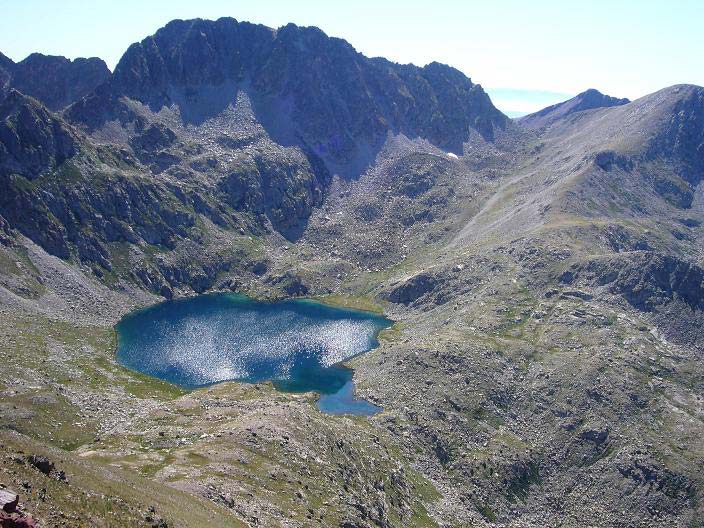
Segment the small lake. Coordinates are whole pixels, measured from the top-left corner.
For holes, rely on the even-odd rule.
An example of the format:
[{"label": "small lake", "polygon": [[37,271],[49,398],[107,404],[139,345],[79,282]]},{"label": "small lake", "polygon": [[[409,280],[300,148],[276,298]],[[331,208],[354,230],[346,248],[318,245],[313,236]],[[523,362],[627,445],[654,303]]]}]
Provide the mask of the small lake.
[{"label": "small lake", "polygon": [[341,363],[376,347],[379,332],[393,323],[388,318],[368,312],[334,307],[310,300],[290,300],[278,302],[260,302],[236,294],[213,294],[166,302],[126,315],[117,325],[118,341],[117,360],[126,367],[170,382],[187,389],[193,389],[229,380],[254,383],[270,380],[278,390],[290,392],[319,392],[319,410],[331,414],[371,415],[381,411],[378,407],[354,396],[353,371]]}]

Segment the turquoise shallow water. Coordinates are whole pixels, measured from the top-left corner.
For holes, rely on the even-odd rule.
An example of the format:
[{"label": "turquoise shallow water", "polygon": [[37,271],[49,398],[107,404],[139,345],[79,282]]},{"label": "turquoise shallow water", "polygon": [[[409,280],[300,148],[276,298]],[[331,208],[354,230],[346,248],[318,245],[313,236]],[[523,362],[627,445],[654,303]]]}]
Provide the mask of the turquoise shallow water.
[{"label": "turquoise shallow water", "polygon": [[118,338],[117,360],[124,366],[191,389],[229,380],[248,382],[272,381],[278,390],[293,392],[317,391],[321,396],[318,403],[321,411],[333,414],[371,415],[381,410],[368,402],[354,397],[352,370],[340,363],[378,346],[377,337],[380,330],[391,325],[391,320],[371,313],[328,306],[311,300],[290,300],[273,303],[259,302],[240,295],[216,294],[166,302],[126,315],[117,326]]}]

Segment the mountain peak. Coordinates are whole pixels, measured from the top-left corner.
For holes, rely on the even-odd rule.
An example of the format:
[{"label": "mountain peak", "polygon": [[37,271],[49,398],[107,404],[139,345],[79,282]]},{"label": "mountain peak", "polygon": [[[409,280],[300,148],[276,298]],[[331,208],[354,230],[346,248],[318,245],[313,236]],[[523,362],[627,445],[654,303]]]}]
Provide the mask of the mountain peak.
[{"label": "mountain peak", "polygon": [[581,105],[580,110],[603,107],[616,106],[629,103],[631,101],[626,98],[618,98],[607,95],[594,88],[590,88],[579,94],[574,98],[579,100]]},{"label": "mountain peak", "polygon": [[554,122],[576,112],[593,109],[623,105],[631,101],[626,98],[618,98],[606,95],[594,88],[590,88],[570,99],[566,101],[552,105],[532,114],[520,118],[519,121],[522,125],[528,128],[535,129],[550,125]]},{"label": "mountain peak", "polygon": [[594,88],[590,88],[586,90],[577,95],[576,97],[593,97],[591,96],[599,97],[603,97],[606,95]]},{"label": "mountain peak", "polygon": [[[276,141],[284,144],[299,143],[313,150],[316,155],[343,164],[363,151],[376,149],[390,132],[425,138],[441,148],[459,152],[473,131],[491,141],[496,130],[506,127],[507,118],[494,107],[486,93],[459,70],[434,62],[422,68],[412,65],[400,65],[384,59],[371,59],[358,52],[347,41],[329,36],[316,27],[305,27],[289,24],[277,30],[228,18],[214,20],[173,20],[153,35],[129,47],[116,67],[110,86],[113,99],[125,96],[147,105],[155,112],[164,107],[177,107],[184,122],[199,124],[223,111],[234,102],[239,91],[245,92],[252,101],[256,116]],[[86,117],[105,114],[82,106],[71,113],[86,124]]]}]

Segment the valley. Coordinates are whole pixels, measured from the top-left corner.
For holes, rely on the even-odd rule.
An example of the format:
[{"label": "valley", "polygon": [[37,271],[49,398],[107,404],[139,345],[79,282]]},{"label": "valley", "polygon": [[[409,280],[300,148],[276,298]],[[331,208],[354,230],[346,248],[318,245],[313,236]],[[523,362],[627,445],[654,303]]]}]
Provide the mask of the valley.
[{"label": "valley", "polygon": [[[631,102],[590,91],[533,115],[511,121],[495,108],[481,86],[449,66],[433,63],[422,68],[364,57],[345,41],[293,24],[276,30],[232,19],[175,21],[128,49],[114,71],[100,81],[67,97],[44,97],[26,65],[0,60],[0,417],[0,483],[20,493],[23,506],[44,526],[339,526],[344,527],[525,526],[699,527],[704,519],[704,369],[702,365],[704,193],[704,87],[678,84]],[[315,392],[279,392],[272,383],[225,382],[192,391],[127,369],[118,362],[116,324],[133,310],[206,293],[238,293],[262,302],[305,297],[335,306],[376,312],[395,323],[379,333],[379,346],[349,360],[357,395],[382,409],[369,417],[321,413]],[[56,468],[43,472],[31,456],[46,456]]]}]

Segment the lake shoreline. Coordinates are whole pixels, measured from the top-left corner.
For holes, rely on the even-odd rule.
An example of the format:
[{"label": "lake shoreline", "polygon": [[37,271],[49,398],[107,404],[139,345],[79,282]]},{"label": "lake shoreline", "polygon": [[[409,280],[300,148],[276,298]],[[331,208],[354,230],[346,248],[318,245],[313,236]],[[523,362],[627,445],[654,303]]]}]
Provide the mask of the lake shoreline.
[{"label": "lake shoreline", "polygon": [[[116,339],[115,359],[125,368],[166,382],[190,392],[228,381],[240,383],[271,383],[278,391],[300,393],[314,392],[319,395],[318,406],[322,412],[368,416],[379,412],[381,408],[354,395],[353,369],[348,365],[349,361],[379,346],[379,334],[395,323],[377,312],[344,306],[338,299],[330,303],[316,298],[301,298],[262,301],[242,294],[214,292],[170,300],[141,308],[127,314],[115,325]],[[275,330],[284,319],[293,323],[294,333],[285,325]],[[258,326],[255,316],[263,318],[263,326]],[[257,367],[248,371],[247,359]],[[268,356],[276,358],[271,365],[266,363]],[[144,358],[139,356],[140,345],[144,351]],[[282,363],[281,352],[288,355]],[[270,339],[274,346],[269,346],[265,339]],[[302,339],[294,331],[302,331]],[[158,354],[164,362],[159,365]],[[334,399],[339,392],[340,402]],[[257,341],[263,335],[264,343]],[[351,304],[360,305],[355,299]]]}]

